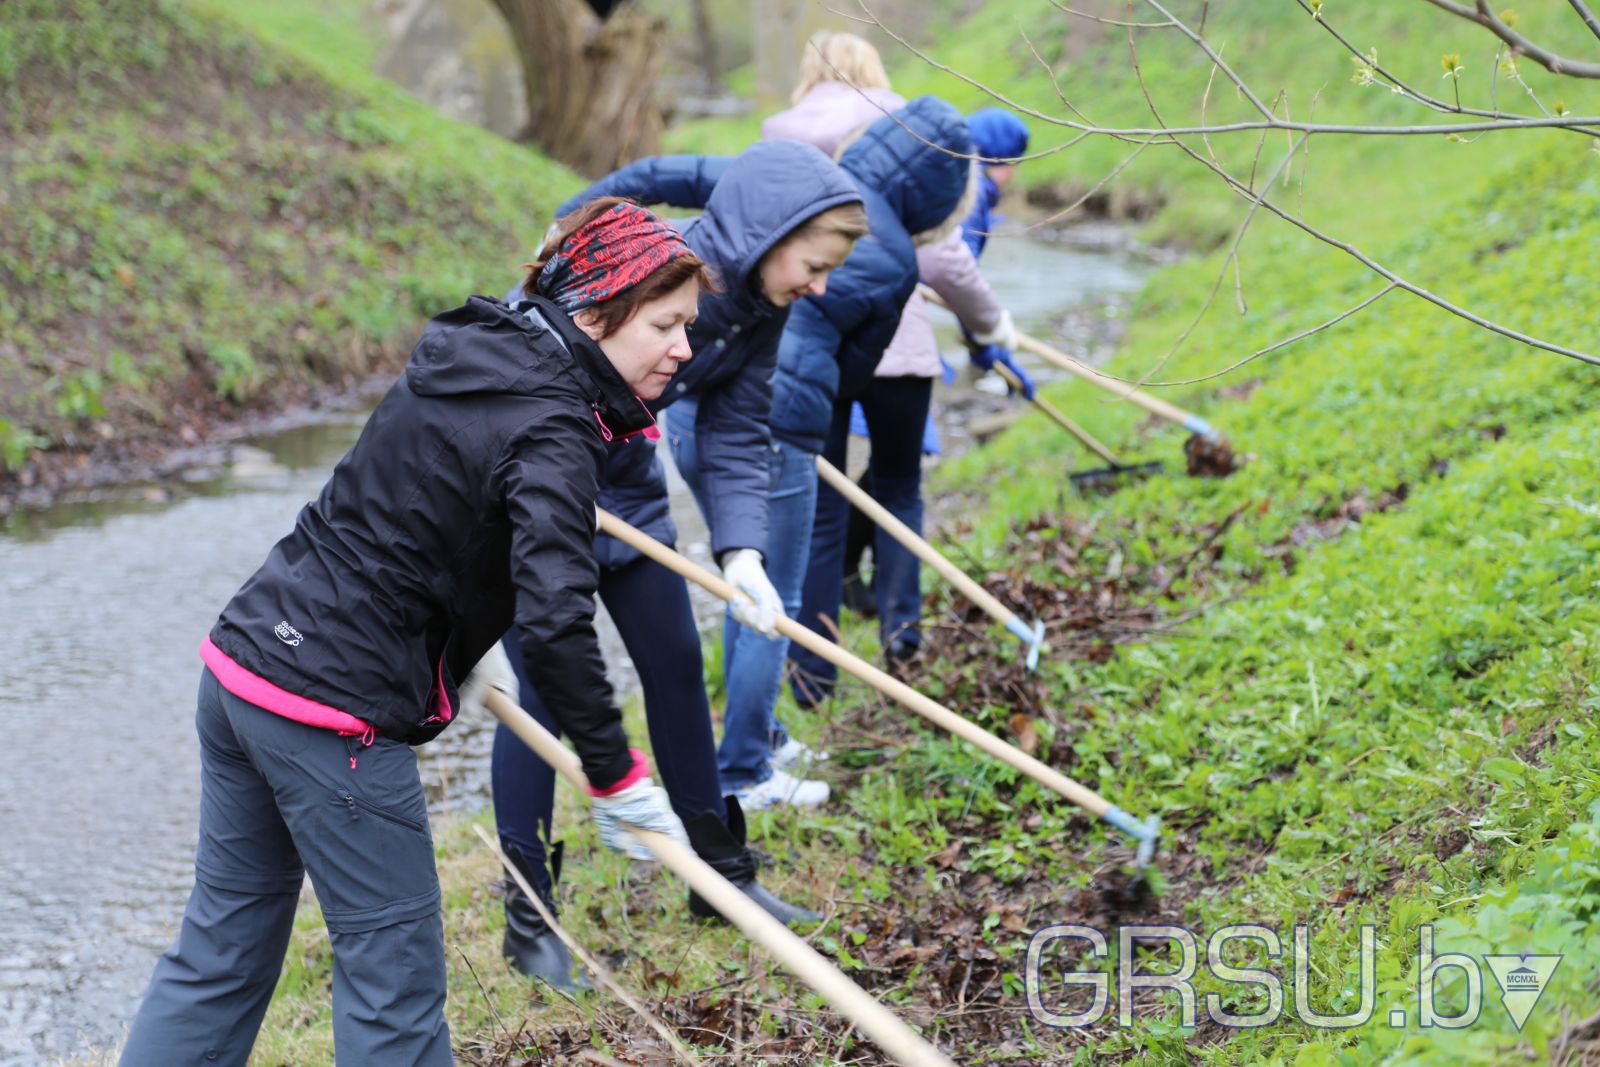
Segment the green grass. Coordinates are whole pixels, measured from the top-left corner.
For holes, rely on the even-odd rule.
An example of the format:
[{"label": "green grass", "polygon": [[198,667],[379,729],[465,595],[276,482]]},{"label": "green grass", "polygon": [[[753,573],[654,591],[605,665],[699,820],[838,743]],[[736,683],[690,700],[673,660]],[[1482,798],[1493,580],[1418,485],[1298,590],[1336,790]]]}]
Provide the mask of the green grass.
[{"label": "green grass", "polygon": [[[782,707],[791,730],[832,746],[837,797],[825,812],[752,819],[780,890],[835,914],[812,942],[965,1063],[1431,1064],[1544,1062],[1568,1025],[1600,1007],[1600,517],[1593,368],[1509,343],[1409,297],[1393,293],[1362,315],[1218,380],[1161,391],[1212,420],[1250,461],[1225,481],[1167,475],[1099,499],[1071,496],[1059,474],[1081,459],[1053,426],[1030,415],[993,443],[939,469],[933,490],[960,496],[962,525],[942,535],[973,570],[1084,596],[1115,570],[1147,575],[1150,604],[1183,626],[1095,657],[1051,657],[1032,686],[1051,714],[1029,723],[1049,760],[1129,810],[1164,815],[1163,902],[1125,914],[1210,930],[1235,922],[1310,926],[1311,1006],[1349,1012],[1358,928],[1377,930],[1373,1021],[1353,1030],[1317,1030],[1291,1019],[1256,1031],[1180,1027],[1173,998],[1141,1003],[1133,1028],[1051,1032],[1030,1022],[1019,979],[1031,929],[1093,914],[1091,883],[1128,854],[1116,838],[1039,788],[848,687],[815,713]],[[102,117],[53,116],[14,79],[3,83],[25,135],[19,173],[66,206],[21,231],[32,254],[9,264],[14,328],[18,290],[100,307],[131,247],[157,267],[149,323],[176,330],[168,307],[186,306],[230,387],[246,392],[277,371],[273,350],[220,312],[244,296],[218,232],[288,276],[271,293],[329,286],[327,337],[381,336],[511,260],[538,229],[547,186],[571,180],[490,138],[444,124],[356,69],[347,15],[328,29],[332,60],[305,42],[320,26],[264,2],[237,11],[279,35],[283,51],[219,33],[210,8],[140,7],[149,66],[171,65],[198,33],[290,96],[318,87],[284,143],[220,135],[230,123],[262,133],[260,112],[157,143],[105,88]],[[1600,162],[1576,136],[1543,133],[1477,142],[1320,140],[1313,145],[1304,209],[1420,281],[1490,317],[1581,348],[1598,332],[1588,268],[1600,233]],[[689,921],[676,885],[599,851],[577,801],[565,798],[557,822],[569,846],[562,915],[573,931],[690,1037],[723,1027],[737,1004],[747,1013],[746,1050],[702,1046],[708,1063],[880,1061],[740,937]],[[1332,315],[1378,287],[1357,265],[1268,218],[1243,243],[1245,312],[1225,296],[1169,359],[1222,265],[1216,253],[1160,271],[1136,305],[1114,372],[1194,378]],[[438,836],[457,1048],[476,1062],[557,1062],[582,1045],[648,1056],[645,1031],[609,999],[554,1003],[501,964],[494,864],[465,823],[445,823]],[[1287,85],[1297,115],[1320,89],[1319,116],[1388,119],[1414,114],[1389,94],[1349,83],[1350,64],[1290,5],[1222,4],[1212,12],[1216,37],[1267,86]],[[1524,1030],[1510,1026],[1491,982],[1480,1022],[1459,1032],[1417,1027],[1415,956],[1420,926],[1434,924],[1439,952],[1566,954]],[[328,1063],[330,959],[314,908],[306,908],[255,1062]],[[1438,87],[1438,52],[1461,51],[1474,78],[1492,52],[1469,28],[1412,5],[1328,1],[1329,18],[1426,85]],[[258,168],[298,190],[365,183],[373,222],[411,257],[319,218],[337,251],[309,259],[249,211]],[[1012,42],[1016,14],[1076,57],[1052,10],[996,0],[934,52],[1046,105],[1053,97]],[[1155,231],[1208,248],[1238,220],[1240,206],[1154,149],[1129,178],[1169,199]],[[1118,451],[1177,463],[1182,433],[1074,383],[1048,393]],[[1069,92],[1102,119],[1144,122],[1120,52],[1109,47],[1069,60]],[[1008,737],[1017,726],[989,675],[952,662],[923,668],[940,698]],[[144,351],[113,340],[126,355],[61,375],[44,400],[84,420],[112,383],[143,370]],[[61,34],[0,39],[0,70],[55,70],[123,37]],[[1170,39],[1144,51],[1144,70],[1175,117],[1191,115],[1206,74]],[[1099,142],[1028,165],[1029,181],[1092,182],[1119,150]],[[1159,597],[1161,565],[1195,551],[1227,515],[1236,518],[1192,572]],[[114,179],[133,206],[114,234],[71,224],[107,212]],[[163,226],[162,189],[209,226]],[[845,642],[876,656],[872,626],[846,617]],[[1010,640],[993,630],[998,677],[1016,681]],[[1531,33],[1566,22],[1557,5],[1524,13]],[[896,85],[912,93],[947,84],[899,66]],[[1543,80],[1539,90],[1579,108],[1581,92]],[[930,618],[946,618],[947,595],[930,585]],[[1459,980],[1440,981],[1441,1006],[1460,1002]],[[343,268],[366,257],[374,277],[353,280]],[[1555,34],[1559,50],[1585,54],[1580,38]],[[1406,1029],[1386,1026],[1391,1007],[1409,1011]],[[278,325],[284,297],[257,312]],[[1224,93],[1213,115],[1239,113]],[[1258,1006],[1235,988],[1231,1007]]]},{"label": "green grass", "polygon": [[[1132,151],[1129,145],[1107,137],[1092,137],[1068,147],[1076,132],[1051,120],[1074,118],[1052,85],[1051,74],[1067,101],[1103,127],[1154,125],[1129,57],[1128,31],[1075,18],[1041,0],[990,0],[977,15],[919,48],[929,60],[955,72],[945,73],[895,43],[882,48],[895,90],[908,97],[933,92],[967,112],[1008,99],[1028,110],[1032,153],[1052,152],[1019,168],[1019,188],[1052,185],[1078,192],[1098,182]],[[1330,122],[1384,123],[1446,121],[1377,87],[1359,89],[1350,83],[1355,67],[1346,51],[1318,29],[1292,0],[1210,4],[1206,37],[1265,101],[1284,91],[1284,114]],[[1440,55],[1451,51],[1463,56],[1462,99],[1470,105],[1489,106],[1495,41],[1476,27],[1412,0],[1387,4],[1365,1],[1326,5],[1325,18],[1360,49],[1377,48],[1382,63],[1425,92],[1447,98],[1450,87],[1440,79]],[[1415,197],[1437,196],[1497,156],[1503,140],[1454,145],[1455,155],[1441,157],[1433,141],[1345,138],[1314,142],[1305,195],[1314,214],[1326,200],[1380,175],[1401,178]],[[1146,231],[1152,239],[1209,247],[1229,231],[1235,215],[1230,195],[1171,148],[1148,149],[1117,181],[1117,187],[1156,196],[1168,204]],[[1167,125],[1198,122],[1212,66],[1188,40],[1173,30],[1138,30],[1136,37],[1141,70]],[[1595,41],[1562,4],[1520,5],[1519,30],[1565,54],[1588,55]],[[669,145],[676,151],[732,152],[758,134],[761,115],[686,123],[669,132]],[[1584,83],[1554,77],[1525,60],[1520,73],[1548,107],[1562,101],[1577,113],[1594,113],[1600,98]],[[1258,117],[1219,74],[1204,115],[1215,123]],[[1257,141],[1249,134],[1214,139],[1222,158],[1247,166]],[[1362,213],[1376,231],[1405,216],[1410,200],[1397,198]],[[1502,76],[1497,97],[1502,107],[1533,112],[1533,104]],[[890,29],[914,42],[924,39],[915,20],[884,18]],[[1167,6],[1197,27],[1200,4],[1182,0]],[[1088,4],[1084,9],[1125,17],[1122,4]],[[1135,19],[1156,22],[1156,14],[1135,4]]]},{"label": "green grass", "polygon": [[423,318],[477,291],[502,292],[538,238],[554,205],[578,183],[564,168],[479,130],[450,123],[368,71],[374,49],[357,3],[177,3],[170,0],[120,0],[110,5],[8,3],[0,14],[0,98],[6,102],[8,192],[0,207],[8,240],[0,261],[0,318],[8,341],[0,351],[0,462],[14,471],[32,448],[167,435],[225,404],[274,403],[325,381],[358,376],[404,352]]}]

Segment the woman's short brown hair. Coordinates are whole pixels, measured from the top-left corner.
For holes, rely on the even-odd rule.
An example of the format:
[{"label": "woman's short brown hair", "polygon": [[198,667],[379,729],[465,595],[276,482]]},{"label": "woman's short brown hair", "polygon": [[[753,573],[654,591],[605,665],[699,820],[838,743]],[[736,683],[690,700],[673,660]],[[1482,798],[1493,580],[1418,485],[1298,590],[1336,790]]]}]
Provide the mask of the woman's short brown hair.
[{"label": "woman's short brown hair", "polygon": [[[713,270],[694,253],[690,252],[675,257],[638,284],[587,308],[594,314],[602,339],[612,336],[646,303],[664,296],[690,280],[697,280],[703,292],[717,292],[721,290]],[[597,198],[557,220],[534,261],[524,265],[529,272],[522,286],[523,294],[532,296],[538,293],[537,281],[543,268],[575,231],[619,203],[627,202],[625,197],[606,196]]]}]

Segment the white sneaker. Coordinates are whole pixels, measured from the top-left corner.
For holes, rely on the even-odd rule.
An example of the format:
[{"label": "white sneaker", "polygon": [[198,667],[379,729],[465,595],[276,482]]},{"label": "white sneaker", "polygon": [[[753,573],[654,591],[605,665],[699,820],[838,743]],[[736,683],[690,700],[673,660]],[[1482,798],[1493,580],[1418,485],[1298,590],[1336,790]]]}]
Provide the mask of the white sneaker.
[{"label": "white sneaker", "polygon": [[772,753],[771,764],[775,769],[787,770],[791,768],[803,769],[811,765],[826,761],[829,757],[828,753],[814,749],[791,737],[785,743]]},{"label": "white sneaker", "polygon": [[742,809],[746,811],[756,811],[783,804],[801,807],[813,807],[822,804],[830,797],[831,789],[826,782],[796,778],[782,770],[774,769],[772,776],[763,782],[744,787],[735,792]]}]

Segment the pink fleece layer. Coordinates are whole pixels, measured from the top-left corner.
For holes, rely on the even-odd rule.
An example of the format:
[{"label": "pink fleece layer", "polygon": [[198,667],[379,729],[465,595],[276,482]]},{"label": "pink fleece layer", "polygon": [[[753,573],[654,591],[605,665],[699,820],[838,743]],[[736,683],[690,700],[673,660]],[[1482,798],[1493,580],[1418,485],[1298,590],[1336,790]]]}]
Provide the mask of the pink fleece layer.
[{"label": "pink fleece layer", "polygon": [[201,643],[199,651],[202,659],[224,688],[236,696],[271,712],[310,726],[334,730],[341,736],[368,736],[374,728],[363,720],[337,708],[291,693],[241,667],[211,641],[208,635]]},{"label": "pink fleece layer", "polygon": [[601,797],[612,796],[648,777],[650,772],[647,754],[636,748],[630,748],[630,754],[635,762],[632,768],[622,779],[606,789],[596,789],[591,786],[589,790],[592,796]]}]

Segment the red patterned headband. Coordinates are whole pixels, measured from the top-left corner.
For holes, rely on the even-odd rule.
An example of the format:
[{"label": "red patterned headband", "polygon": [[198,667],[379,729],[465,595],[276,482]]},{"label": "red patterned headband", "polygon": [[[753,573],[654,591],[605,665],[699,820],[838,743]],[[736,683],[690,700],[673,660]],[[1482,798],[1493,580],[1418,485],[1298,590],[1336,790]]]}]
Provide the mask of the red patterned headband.
[{"label": "red patterned headband", "polygon": [[675,229],[647,210],[632,203],[619,203],[582,225],[571,234],[541,270],[536,283],[537,290],[570,315],[579,309],[603,302],[640,283],[674,259],[692,252]]}]

